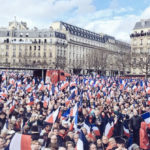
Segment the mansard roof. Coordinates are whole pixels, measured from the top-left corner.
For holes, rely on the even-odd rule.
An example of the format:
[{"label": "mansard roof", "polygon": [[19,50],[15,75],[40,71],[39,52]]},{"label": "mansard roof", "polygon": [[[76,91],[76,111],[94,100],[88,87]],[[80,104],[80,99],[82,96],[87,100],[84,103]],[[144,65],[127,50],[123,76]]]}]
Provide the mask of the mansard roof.
[{"label": "mansard roof", "polygon": [[137,21],[134,27],[134,29],[141,29],[146,28],[150,28],[150,19],[146,19],[148,20],[142,20],[138,22]]},{"label": "mansard roof", "polygon": [[96,41],[104,43],[105,41],[105,39],[101,35],[94,32],[92,32],[88,30],[86,30],[76,26],[63,22],[60,23],[65,27],[65,28],[68,32],[69,30],[69,33],[77,36],[82,37],[87,39]]}]

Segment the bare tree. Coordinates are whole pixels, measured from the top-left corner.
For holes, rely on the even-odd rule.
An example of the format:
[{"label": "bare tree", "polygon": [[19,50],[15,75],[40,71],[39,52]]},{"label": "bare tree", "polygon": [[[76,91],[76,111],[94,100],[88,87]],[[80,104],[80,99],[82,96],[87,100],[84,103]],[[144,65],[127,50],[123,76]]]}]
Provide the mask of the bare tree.
[{"label": "bare tree", "polygon": [[64,70],[66,66],[66,61],[65,57],[59,56],[57,56],[54,63],[55,69],[63,69]]},{"label": "bare tree", "polygon": [[[148,53],[142,53],[141,56],[141,58],[138,57],[138,59],[133,59],[132,62],[132,67],[135,68],[137,67],[140,71],[141,73],[145,75],[145,78],[147,78],[150,72],[150,54]],[[135,56],[134,54],[133,56]]]},{"label": "bare tree", "polygon": [[88,72],[89,73],[90,73],[94,67],[93,61],[94,55],[94,53],[90,52],[90,53],[86,55],[87,61],[86,59],[87,63],[86,62],[87,66],[86,64]]},{"label": "bare tree", "polygon": [[102,50],[100,57],[100,61],[99,64],[100,62],[101,74],[104,75],[105,75],[105,73],[108,63],[108,53],[103,51]]},{"label": "bare tree", "polygon": [[131,62],[131,57],[130,53],[122,52],[122,51],[118,53],[117,58],[116,64],[118,67],[121,72],[122,70],[123,75],[125,75],[126,69],[130,70]]}]

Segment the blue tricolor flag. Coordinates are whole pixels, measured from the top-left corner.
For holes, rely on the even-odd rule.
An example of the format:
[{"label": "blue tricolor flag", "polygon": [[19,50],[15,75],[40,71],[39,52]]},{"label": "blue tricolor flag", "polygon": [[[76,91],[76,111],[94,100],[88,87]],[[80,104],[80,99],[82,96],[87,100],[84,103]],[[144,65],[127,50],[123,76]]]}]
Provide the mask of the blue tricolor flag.
[{"label": "blue tricolor flag", "polygon": [[77,142],[76,150],[87,150],[88,148],[88,142],[82,130],[81,130],[78,141]]},{"label": "blue tricolor flag", "polygon": [[141,115],[141,116],[148,125],[150,122],[150,112],[147,112]]}]

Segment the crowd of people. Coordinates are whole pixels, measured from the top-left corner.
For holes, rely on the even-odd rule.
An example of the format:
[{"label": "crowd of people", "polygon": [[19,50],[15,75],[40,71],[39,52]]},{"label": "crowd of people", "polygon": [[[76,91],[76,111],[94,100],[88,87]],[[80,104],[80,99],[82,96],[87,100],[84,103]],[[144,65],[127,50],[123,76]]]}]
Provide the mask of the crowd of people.
[{"label": "crowd of people", "polygon": [[0,150],[81,150],[138,150],[142,149],[146,150],[150,150],[150,103],[149,99],[150,95],[150,82],[145,79],[123,79],[119,77],[102,77],[98,75],[92,76],[82,76],[72,75],[70,81],[61,81],[56,84],[46,83],[40,78],[21,73],[9,73],[7,71],[1,72],[0,95]]}]

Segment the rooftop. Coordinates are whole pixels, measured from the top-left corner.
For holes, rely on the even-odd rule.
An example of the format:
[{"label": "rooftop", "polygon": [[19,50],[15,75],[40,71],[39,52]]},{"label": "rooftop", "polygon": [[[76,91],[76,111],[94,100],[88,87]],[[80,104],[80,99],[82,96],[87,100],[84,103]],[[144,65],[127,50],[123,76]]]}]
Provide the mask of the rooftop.
[{"label": "rooftop", "polygon": [[150,19],[142,19],[141,21],[137,22],[136,23],[134,27],[134,31],[136,29],[139,29],[150,28]]}]

